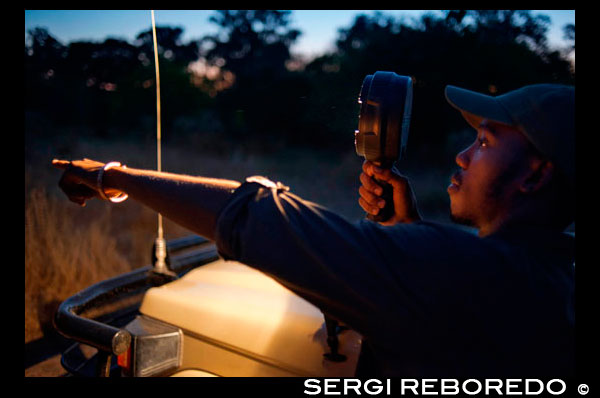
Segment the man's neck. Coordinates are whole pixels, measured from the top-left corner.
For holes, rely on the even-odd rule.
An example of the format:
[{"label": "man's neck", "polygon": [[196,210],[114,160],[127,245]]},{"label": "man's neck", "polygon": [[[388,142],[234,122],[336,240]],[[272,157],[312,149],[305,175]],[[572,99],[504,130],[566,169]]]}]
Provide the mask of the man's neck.
[{"label": "man's neck", "polygon": [[483,225],[478,230],[478,236],[482,238],[503,231],[510,229],[536,228],[550,231],[554,230],[557,232],[562,232],[565,230],[550,222],[553,221],[549,218],[542,219],[534,217],[520,217],[516,214],[514,214],[510,217],[505,217]]},{"label": "man's neck", "polygon": [[548,206],[546,202],[540,201],[535,202],[531,201],[525,202],[513,202],[506,211],[497,213],[493,219],[482,222],[477,225],[479,237],[485,237],[508,228],[512,229],[525,227],[546,229],[547,230],[554,230],[561,233],[565,228],[561,227],[557,222],[557,218],[552,212],[553,210]]}]

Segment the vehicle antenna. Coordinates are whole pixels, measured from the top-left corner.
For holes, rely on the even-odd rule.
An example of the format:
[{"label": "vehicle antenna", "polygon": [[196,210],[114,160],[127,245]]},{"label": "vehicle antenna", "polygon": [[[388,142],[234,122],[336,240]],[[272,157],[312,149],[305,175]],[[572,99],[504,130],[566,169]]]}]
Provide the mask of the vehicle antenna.
[{"label": "vehicle antenna", "polygon": [[[157,39],[154,10],[151,10],[154,52],[156,83],[156,101],[157,123],[157,171],[162,171],[161,164],[161,112],[160,89],[160,80]],[[166,246],[166,242],[163,235],[163,228],[162,215],[158,212],[158,235],[155,241],[155,256],[154,271],[158,273],[170,273],[165,260],[167,256]]]}]

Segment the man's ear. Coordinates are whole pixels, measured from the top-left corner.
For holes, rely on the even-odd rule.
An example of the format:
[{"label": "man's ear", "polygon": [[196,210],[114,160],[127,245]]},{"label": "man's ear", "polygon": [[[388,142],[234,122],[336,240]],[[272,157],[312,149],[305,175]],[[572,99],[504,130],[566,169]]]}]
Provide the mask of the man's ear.
[{"label": "man's ear", "polygon": [[533,193],[538,191],[550,183],[554,174],[554,165],[549,161],[540,159],[533,164],[530,172],[521,184],[519,188],[522,193]]}]

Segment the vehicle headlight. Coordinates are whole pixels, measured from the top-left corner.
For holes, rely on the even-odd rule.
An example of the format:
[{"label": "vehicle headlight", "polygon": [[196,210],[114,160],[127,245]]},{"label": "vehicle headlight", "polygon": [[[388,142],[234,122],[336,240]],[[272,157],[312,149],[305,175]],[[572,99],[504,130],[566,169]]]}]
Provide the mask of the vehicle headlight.
[{"label": "vehicle headlight", "polygon": [[181,366],[183,349],[183,332],[177,327],[140,314],[123,329],[131,333],[132,339],[129,349],[124,353],[118,356],[118,363],[126,376],[145,377],[162,375]]}]

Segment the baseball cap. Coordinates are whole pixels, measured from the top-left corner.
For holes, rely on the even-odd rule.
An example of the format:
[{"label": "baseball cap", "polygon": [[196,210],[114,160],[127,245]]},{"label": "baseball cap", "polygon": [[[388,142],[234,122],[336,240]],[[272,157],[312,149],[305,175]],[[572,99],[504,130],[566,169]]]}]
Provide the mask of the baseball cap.
[{"label": "baseball cap", "polygon": [[498,96],[491,96],[449,85],[445,89],[445,97],[451,105],[460,111],[471,126],[477,129],[482,119],[486,119],[510,125],[518,129],[533,145],[538,151],[552,161],[556,169],[560,171],[574,186],[575,180],[575,90],[573,86],[554,84],[537,84],[526,86]]}]

